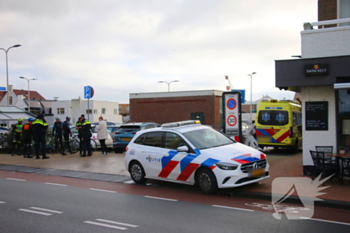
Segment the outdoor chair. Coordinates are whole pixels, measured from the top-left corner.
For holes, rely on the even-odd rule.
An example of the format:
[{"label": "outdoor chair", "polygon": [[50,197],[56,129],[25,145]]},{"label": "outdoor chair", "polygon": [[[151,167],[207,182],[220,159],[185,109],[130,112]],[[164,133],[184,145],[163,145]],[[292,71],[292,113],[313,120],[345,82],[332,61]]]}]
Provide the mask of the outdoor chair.
[{"label": "outdoor chair", "polygon": [[322,173],[321,177],[325,177],[334,174],[339,175],[340,168],[338,163],[335,161],[328,162],[330,161],[326,158],[326,153],[322,151],[316,151],[310,150],[311,156],[314,163],[314,169],[312,179],[314,179],[318,174]]},{"label": "outdoor chair", "polygon": [[326,162],[335,162],[336,159],[333,157],[328,157],[327,154],[332,154],[333,152],[333,146],[314,146],[316,147],[316,151],[319,152],[325,152]]},{"label": "outdoor chair", "polygon": [[340,179],[341,185],[343,182],[343,178],[346,177],[350,178],[350,158],[343,158],[339,161],[341,162],[341,167],[342,171],[341,169]]}]

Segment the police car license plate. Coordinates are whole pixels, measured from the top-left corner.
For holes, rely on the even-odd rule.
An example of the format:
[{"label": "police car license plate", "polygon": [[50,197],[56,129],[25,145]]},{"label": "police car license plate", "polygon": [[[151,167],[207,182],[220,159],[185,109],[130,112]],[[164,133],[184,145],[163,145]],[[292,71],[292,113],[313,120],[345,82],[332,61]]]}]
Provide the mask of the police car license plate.
[{"label": "police car license plate", "polygon": [[260,169],[256,169],[251,171],[250,174],[252,177],[259,177],[264,175],[265,170],[262,168]]},{"label": "police car license plate", "polygon": [[130,138],[122,138],[122,141],[130,141]]}]

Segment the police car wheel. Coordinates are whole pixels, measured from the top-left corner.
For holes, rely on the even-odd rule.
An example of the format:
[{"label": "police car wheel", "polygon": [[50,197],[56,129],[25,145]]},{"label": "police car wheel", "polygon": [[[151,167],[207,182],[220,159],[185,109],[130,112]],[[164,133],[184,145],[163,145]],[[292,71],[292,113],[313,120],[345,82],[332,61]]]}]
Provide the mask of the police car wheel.
[{"label": "police car wheel", "polygon": [[145,181],[145,174],[144,170],[142,166],[139,162],[135,161],[132,161],[130,165],[129,170],[132,180],[136,183],[144,183]]},{"label": "police car wheel", "polygon": [[203,193],[208,194],[214,194],[217,190],[217,182],[215,176],[212,171],[206,168],[202,168],[204,169],[199,170],[196,176],[196,184],[200,189]]}]

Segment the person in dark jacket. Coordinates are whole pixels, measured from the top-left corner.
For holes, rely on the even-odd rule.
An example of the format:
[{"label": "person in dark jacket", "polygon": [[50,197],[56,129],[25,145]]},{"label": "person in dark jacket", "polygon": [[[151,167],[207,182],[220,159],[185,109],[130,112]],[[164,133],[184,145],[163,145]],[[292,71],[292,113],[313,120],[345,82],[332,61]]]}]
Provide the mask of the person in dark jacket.
[{"label": "person in dark jacket", "polygon": [[64,149],[67,148],[70,153],[71,155],[72,153],[72,151],[69,144],[69,136],[73,136],[72,135],[70,127],[70,118],[68,115],[66,118],[66,121],[63,122],[63,129],[64,145]]},{"label": "person in dark jacket", "polygon": [[[82,153],[81,157],[91,156],[92,155],[92,151],[90,139],[92,135],[91,130],[91,122],[86,119],[85,119],[84,115],[82,115],[82,119],[81,123],[82,127],[82,143],[83,155]],[[86,153],[87,151],[87,155]]]},{"label": "person in dark jacket", "polygon": [[23,152],[24,158],[32,158],[32,147],[33,133],[33,129],[32,124],[34,120],[33,118],[29,118],[28,121],[28,123],[23,126]]},{"label": "person in dark jacket", "polygon": [[60,118],[56,117],[56,122],[54,124],[52,131],[52,136],[56,137],[55,138],[55,141],[56,151],[58,151],[58,149],[60,146],[62,155],[66,155],[64,151],[63,143],[62,139],[63,133],[63,124]]},{"label": "person in dark jacket", "polygon": [[42,160],[43,159],[47,159],[50,157],[46,156],[46,134],[48,126],[44,117],[42,114],[39,114],[33,123],[32,125],[34,134],[35,147],[35,151],[36,159],[40,159],[39,152],[39,148],[41,147]]}]

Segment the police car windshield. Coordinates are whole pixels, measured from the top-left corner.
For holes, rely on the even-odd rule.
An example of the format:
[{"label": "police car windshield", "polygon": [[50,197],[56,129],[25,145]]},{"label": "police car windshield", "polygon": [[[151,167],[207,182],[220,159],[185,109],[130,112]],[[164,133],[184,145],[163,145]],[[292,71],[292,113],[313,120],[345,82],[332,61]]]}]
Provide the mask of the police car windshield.
[{"label": "police car windshield", "polygon": [[196,130],[188,132],[187,132],[183,134],[197,149],[206,149],[235,143],[232,140],[221,133],[211,128],[207,128],[205,129]]}]

